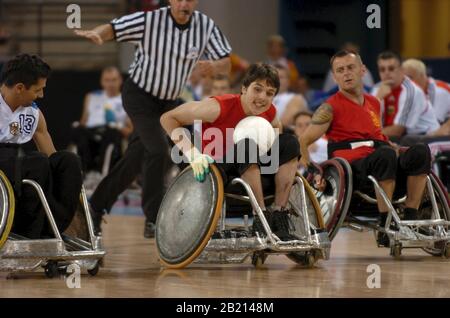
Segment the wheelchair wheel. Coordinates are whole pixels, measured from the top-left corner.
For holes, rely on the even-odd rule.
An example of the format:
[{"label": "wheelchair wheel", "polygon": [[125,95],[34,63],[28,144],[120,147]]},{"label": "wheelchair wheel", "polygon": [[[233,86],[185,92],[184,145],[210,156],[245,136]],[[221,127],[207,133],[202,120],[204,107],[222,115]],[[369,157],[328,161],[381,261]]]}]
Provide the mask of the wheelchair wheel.
[{"label": "wheelchair wheel", "polygon": [[[309,230],[322,229],[325,227],[321,211],[313,190],[307,181],[307,180],[299,176],[303,181],[305,189],[305,194],[307,211],[310,224],[306,227],[304,221],[302,210],[303,210],[303,205],[301,193],[302,185],[296,182],[292,187],[290,192],[288,205],[295,213],[295,215],[291,214],[290,217],[293,224],[296,230],[292,233],[303,240],[306,240],[308,233],[305,233],[307,227]],[[294,252],[286,254],[286,256],[297,264],[305,265],[305,256],[309,261],[309,259],[304,252]],[[313,260],[311,267],[315,263],[316,259]]]},{"label": "wheelchair wheel", "polygon": [[335,158],[322,163],[323,175],[327,183],[327,186],[324,192],[313,190],[319,202],[326,228],[328,232],[330,240],[334,239],[346,217],[351,199],[353,186],[351,168],[346,160],[339,158]]},{"label": "wheelchair wheel", "polygon": [[14,218],[15,206],[15,200],[13,188],[11,184],[4,173],[0,169],[0,250],[8,238],[9,234],[11,230]]},{"label": "wheelchair wheel", "polygon": [[202,183],[196,181],[191,168],[187,167],[175,180],[171,185],[165,195],[161,204],[156,223],[156,243],[161,263],[168,268],[183,268],[192,262],[203,250],[216,228],[222,209],[224,198],[224,191],[222,177],[218,169],[215,165],[210,165],[210,172]]},{"label": "wheelchair wheel", "polygon": [[[449,198],[444,187],[438,177],[434,173],[430,173],[430,177],[439,212],[439,216],[443,219],[449,221],[450,217]],[[427,188],[425,188],[425,192],[419,210],[418,219],[431,219],[433,211],[430,196],[428,192]],[[430,248],[429,247],[423,248],[424,251],[434,256],[445,256],[447,253],[447,241],[441,241],[435,243],[434,247]]]}]

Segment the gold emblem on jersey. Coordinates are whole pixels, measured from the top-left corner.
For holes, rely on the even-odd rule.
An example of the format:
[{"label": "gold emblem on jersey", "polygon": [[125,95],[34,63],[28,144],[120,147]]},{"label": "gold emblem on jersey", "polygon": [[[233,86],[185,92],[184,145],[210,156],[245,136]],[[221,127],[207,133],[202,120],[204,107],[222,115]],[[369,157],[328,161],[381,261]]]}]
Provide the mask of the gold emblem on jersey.
[{"label": "gold emblem on jersey", "polygon": [[387,110],[387,114],[389,115],[393,115],[395,112],[395,106],[393,105],[388,105]]},{"label": "gold emblem on jersey", "polygon": [[380,121],[378,117],[373,111],[369,110],[369,113],[373,123],[376,128],[381,128],[381,126]]},{"label": "gold emblem on jersey", "polygon": [[18,135],[20,132],[20,126],[18,122],[12,122],[12,124],[11,122],[9,126],[10,130],[10,133],[14,136]]}]

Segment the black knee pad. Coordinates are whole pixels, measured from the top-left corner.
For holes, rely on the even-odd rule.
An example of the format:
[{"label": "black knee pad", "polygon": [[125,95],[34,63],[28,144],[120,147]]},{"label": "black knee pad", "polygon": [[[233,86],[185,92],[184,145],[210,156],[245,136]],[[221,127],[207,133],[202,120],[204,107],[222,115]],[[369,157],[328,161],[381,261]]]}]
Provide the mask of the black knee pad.
[{"label": "black knee pad", "polygon": [[381,181],[391,179],[395,179],[397,170],[397,156],[396,151],[391,147],[387,146],[383,146],[378,148],[374,154],[373,153],[374,157],[371,161],[370,165],[371,165],[369,173],[373,175],[377,180]]},{"label": "black knee pad", "polygon": [[280,166],[296,158],[298,159],[300,156],[300,146],[298,140],[294,135],[290,134],[284,134],[284,133],[279,135],[277,139],[279,143],[279,164]]},{"label": "black knee pad", "polygon": [[405,152],[400,155],[400,160],[399,160],[401,168],[405,171],[407,175],[412,175],[429,174],[431,170],[431,153],[429,147],[425,144],[417,144],[410,147]]}]

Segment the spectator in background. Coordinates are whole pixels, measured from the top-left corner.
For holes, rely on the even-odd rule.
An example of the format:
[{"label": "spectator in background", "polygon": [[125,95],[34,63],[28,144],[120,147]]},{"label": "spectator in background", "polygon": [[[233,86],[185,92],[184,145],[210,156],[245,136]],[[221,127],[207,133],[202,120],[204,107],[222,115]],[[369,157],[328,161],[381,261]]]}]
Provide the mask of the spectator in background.
[{"label": "spectator in background", "polygon": [[308,77],[302,74],[300,74],[297,83],[297,85],[294,91],[302,95],[306,100],[308,104],[308,108],[311,109],[311,105],[315,99],[316,90],[315,92],[315,90],[311,88]]},{"label": "spectator in background", "polygon": [[377,97],[381,101],[382,133],[390,137],[399,138],[406,134],[411,135],[433,135],[440,127],[433,110],[423,91],[412,81],[405,75],[401,67],[401,59],[399,55],[390,51],[386,51],[379,54],[377,61],[381,82],[376,85],[372,91],[372,95]]},{"label": "spectator in background", "polygon": [[82,115],[79,123],[75,124],[72,132],[71,141],[76,147],[78,153],[81,158],[84,171],[96,170],[101,171],[108,146],[111,144],[115,147],[111,158],[111,166],[120,158],[122,151],[121,147],[123,138],[127,138],[132,131],[132,125],[123,107],[121,93],[122,77],[119,71],[116,67],[111,66],[106,68],[102,72],[100,82],[102,89],[88,93],[85,98]]},{"label": "spectator in background", "polygon": [[308,105],[305,99],[302,95],[290,92],[289,91],[289,78],[288,69],[281,65],[275,65],[276,69],[277,69],[280,81],[280,88],[278,93],[274,98],[273,102],[277,110],[277,113],[284,128],[288,128],[294,125],[294,118],[295,114],[301,111],[308,111]]},{"label": "spectator in background", "polygon": [[427,76],[425,63],[417,59],[408,59],[402,63],[402,67],[405,74],[413,80],[425,93],[432,105],[437,119],[441,125],[441,129],[446,129],[447,133],[440,131],[444,134],[450,135],[449,129],[450,123],[450,85],[447,83]]},{"label": "spectator in background", "polygon": [[289,79],[289,85],[288,85],[290,89],[294,89],[297,82],[299,76],[299,72],[295,64],[292,60],[288,59],[286,55],[287,54],[286,50],[285,41],[281,35],[273,35],[268,38],[267,45],[267,63],[274,65],[281,65],[288,69]]},{"label": "spectator in background", "polygon": [[[337,92],[337,85],[334,79],[332,74],[332,70],[330,69],[327,74],[323,87],[323,92],[328,92],[332,90],[336,90]],[[373,87],[374,83],[373,77],[368,69],[366,67],[366,73],[364,74],[363,81],[363,86],[364,84],[366,90],[370,90]],[[347,43],[343,44],[340,50],[350,51],[351,52],[360,53],[360,48],[357,44],[350,42],[345,42]]]},{"label": "spectator in background", "polygon": [[230,57],[231,68],[230,75],[231,89],[239,91],[241,86],[241,82],[246,72],[250,65],[250,63],[246,60],[236,54],[232,53],[231,52]]},{"label": "spectator in background", "polygon": [[231,89],[230,80],[226,75],[220,74],[216,76],[215,76],[212,82],[211,95],[212,96],[219,96],[231,93]]}]

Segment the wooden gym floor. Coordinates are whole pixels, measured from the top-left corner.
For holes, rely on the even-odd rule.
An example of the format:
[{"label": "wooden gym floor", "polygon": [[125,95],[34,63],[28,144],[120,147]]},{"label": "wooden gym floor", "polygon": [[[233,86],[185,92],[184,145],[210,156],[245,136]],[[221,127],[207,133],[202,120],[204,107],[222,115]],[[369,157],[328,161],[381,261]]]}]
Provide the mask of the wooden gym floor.
[{"label": "wooden gym floor", "polygon": [[[67,287],[63,277],[47,279],[42,271],[14,274],[0,273],[0,297],[181,297],[185,298],[196,297],[450,297],[450,260],[430,256],[420,250],[404,250],[401,259],[395,260],[389,256],[389,249],[376,247],[372,232],[357,233],[343,228],[333,242],[330,261],[321,261],[312,269],[303,268],[297,265],[284,256],[270,256],[261,269],[256,269],[248,262],[236,265],[192,265],[183,270],[162,270],[157,259],[155,240],[143,239],[143,217],[114,215],[107,218],[108,224],[104,225],[104,243],[108,253],[105,259],[105,263],[96,277],[82,275],[80,289],[71,289]],[[381,266],[381,288],[369,289],[366,283],[369,274],[366,267],[372,263]]]}]

